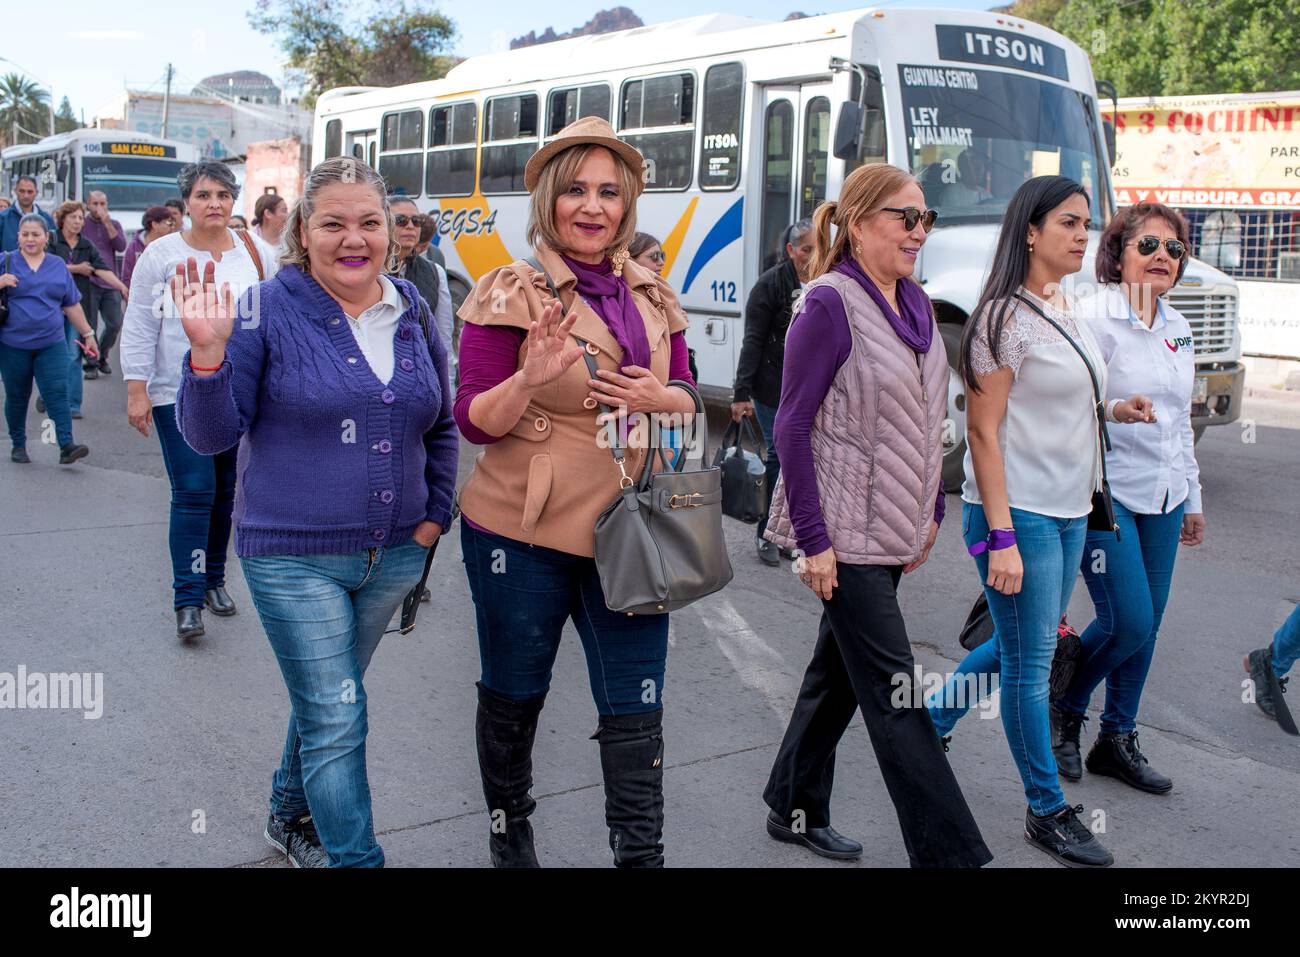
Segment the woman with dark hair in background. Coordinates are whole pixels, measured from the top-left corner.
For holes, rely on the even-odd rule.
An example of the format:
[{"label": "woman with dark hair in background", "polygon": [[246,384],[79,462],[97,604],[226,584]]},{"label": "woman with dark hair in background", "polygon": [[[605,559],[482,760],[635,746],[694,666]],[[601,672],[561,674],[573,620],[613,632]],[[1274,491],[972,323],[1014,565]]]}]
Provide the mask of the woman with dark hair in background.
[{"label": "woman with dark hair in background", "polygon": [[128,245],[123,255],[122,282],[129,287],[136,262],[148,244],[161,237],[175,231],[175,222],[172,209],[160,205],[149,207],[142,216],[142,226]]},{"label": "woman with dark hair in background", "polygon": [[273,248],[280,245],[282,235],[289,212],[288,205],[284,198],[274,193],[265,193],[258,197],[255,203],[252,223],[255,234]]},{"label": "woman with dark hair in background", "polygon": [[661,275],[666,261],[665,253],[659,241],[652,235],[642,232],[636,232],[629,246],[628,251],[630,258],[657,275]]},{"label": "woman with dark hair in background", "polygon": [[[994,637],[970,653],[929,707],[938,733],[945,736],[973,702],[957,690],[968,674],[1001,673],[1001,714],[1009,747],[1022,779],[1028,805],[1024,826],[1026,840],[1064,863],[1076,866],[1109,866],[1114,859],[1079,818],[1084,807],[1067,803],[1058,779],[1048,715],[1048,681],[1060,623],[1078,572],[1094,492],[1100,488],[1101,463],[1092,376],[1105,393],[1106,367],[1098,344],[1061,289],[1062,280],[1082,268],[1091,217],[1088,194],[1079,183],[1061,176],[1041,176],[1029,180],[1016,191],[1004,218],[989,275],[963,336],[960,368],[967,387],[967,447],[962,495],[964,540],[976,563],[995,626]],[[1150,422],[1151,400],[1136,396],[1107,406],[1107,415],[1120,422]]]}]

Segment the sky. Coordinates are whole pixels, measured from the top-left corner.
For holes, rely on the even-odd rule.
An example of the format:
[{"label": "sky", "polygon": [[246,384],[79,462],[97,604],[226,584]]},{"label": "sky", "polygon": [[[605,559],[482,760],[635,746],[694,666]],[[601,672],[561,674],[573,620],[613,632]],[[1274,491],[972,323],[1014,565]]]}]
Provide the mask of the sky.
[{"label": "sky", "polygon": [[[257,70],[282,83],[283,58],[272,39],[253,31],[246,17],[255,0],[235,0],[203,7],[180,6],[186,19],[178,20],[176,0],[133,0],[126,4],[107,4],[100,0],[61,0],[57,20],[33,19],[33,30],[43,43],[59,49],[35,49],[12,28],[0,35],[0,73],[17,71],[54,90],[55,107],[67,95],[77,116],[91,122],[96,112],[126,88],[162,91],[167,63],[172,61],[177,72],[172,92],[186,93],[205,76],[241,69]],[[455,53],[468,57],[508,46],[509,39],[551,26],[561,33],[586,23],[598,9],[627,5],[649,25],[712,12],[734,13],[761,19],[782,19],[795,9],[810,14],[835,12],[871,6],[986,9],[998,0],[887,0],[874,4],[858,0],[621,0],[560,0],[544,5],[532,0],[492,0],[488,2],[451,1],[438,5],[458,25]],[[209,10],[205,19],[190,17],[189,10]]]}]

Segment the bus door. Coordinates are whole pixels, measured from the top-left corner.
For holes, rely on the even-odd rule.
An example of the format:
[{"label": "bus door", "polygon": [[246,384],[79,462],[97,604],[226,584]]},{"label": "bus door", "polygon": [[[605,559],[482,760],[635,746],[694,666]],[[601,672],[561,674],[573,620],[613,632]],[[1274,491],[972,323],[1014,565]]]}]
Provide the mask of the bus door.
[{"label": "bus door", "polygon": [[346,141],[347,153],[355,157],[373,168],[376,168],[377,156],[378,133],[377,129],[348,131]]},{"label": "bus door", "polygon": [[798,85],[767,86],[763,90],[762,137],[757,141],[760,153],[754,166],[762,176],[756,270],[751,279],[782,260],[785,255],[782,240],[788,227],[799,219],[810,218],[817,205],[826,198],[829,150],[831,135],[831,86],[828,81]]}]

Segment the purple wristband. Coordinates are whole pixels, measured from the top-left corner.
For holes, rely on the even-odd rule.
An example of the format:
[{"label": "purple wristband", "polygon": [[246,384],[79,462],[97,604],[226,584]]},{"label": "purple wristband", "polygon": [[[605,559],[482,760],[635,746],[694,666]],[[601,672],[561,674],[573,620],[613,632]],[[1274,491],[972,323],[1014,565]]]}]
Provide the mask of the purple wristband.
[{"label": "purple wristband", "polygon": [[986,540],[978,542],[968,547],[968,551],[972,556],[980,554],[986,551],[1001,550],[1017,545],[1014,529],[992,529]]}]

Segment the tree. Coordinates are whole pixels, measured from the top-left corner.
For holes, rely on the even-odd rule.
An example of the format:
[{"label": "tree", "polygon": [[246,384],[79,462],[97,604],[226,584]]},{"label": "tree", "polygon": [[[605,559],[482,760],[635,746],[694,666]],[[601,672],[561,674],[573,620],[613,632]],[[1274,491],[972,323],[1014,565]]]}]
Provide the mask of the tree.
[{"label": "tree", "polygon": [[1005,10],[1013,16],[1033,20],[1059,31],[1084,48],[1092,60],[1094,75],[1115,82],[1121,96],[1142,96],[1264,92],[1300,88],[1300,23],[1295,16],[1297,0],[1110,0],[1018,0]]},{"label": "tree", "polygon": [[276,38],[287,58],[289,69],[301,75],[304,81],[303,105],[309,109],[321,93],[333,87],[360,85],[388,86],[442,77],[455,61],[446,52],[455,36],[455,24],[425,0],[371,0],[364,4],[350,4],[340,0],[259,0],[248,18],[255,30]]},{"label": "tree", "polygon": [[48,133],[49,127],[48,107],[49,93],[36,83],[16,73],[11,72],[0,78],[0,136],[4,137],[7,145],[13,145],[24,141],[31,142]]},{"label": "tree", "polygon": [[55,114],[55,131],[59,133],[72,131],[81,128],[81,124],[74,113],[68,97],[64,96],[61,101],[58,109]]}]

